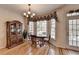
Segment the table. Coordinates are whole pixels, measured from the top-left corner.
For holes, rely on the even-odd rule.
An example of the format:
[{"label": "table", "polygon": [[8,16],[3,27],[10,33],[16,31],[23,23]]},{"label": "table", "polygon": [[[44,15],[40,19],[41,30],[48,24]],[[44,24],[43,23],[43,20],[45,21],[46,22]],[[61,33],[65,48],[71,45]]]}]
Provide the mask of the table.
[{"label": "table", "polygon": [[40,47],[44,46],[45,43],[44,38],[48,38],[47,37],[43,37],[32,35],[31,36],[32,46],[36,47]]}]

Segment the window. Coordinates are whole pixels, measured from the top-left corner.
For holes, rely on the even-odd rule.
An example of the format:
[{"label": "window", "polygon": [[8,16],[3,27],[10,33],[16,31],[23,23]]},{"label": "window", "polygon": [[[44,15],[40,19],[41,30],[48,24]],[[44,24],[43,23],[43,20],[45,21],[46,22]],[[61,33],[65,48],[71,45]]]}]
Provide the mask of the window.
[{"label": "window", "polygon": [[74,20],[69,20],[69,45],[79,47],[79,19],[72,19]]},{"label": "window", "polygon": [[67,15],[68,17],[73,16],[78,16],[79,14],[79,12],[75,12],[71,13],[68,13]]},{"label": "window", "polygon": [[29,35],[34,35],[34,22],[30,21],[29,24]]},{"label": "window", "polygon": [[54,18],[52,18],[51,21],[51,39],[52,37],[55,41],[55,24],[56,22]]},{"label": "window", "polygon": [[45,20],[43,21],[37,21],[37,36],[47,36],[47,21]]},{"label": "window", "polygon": [[67,17],[74,16],[79,16],[79,9],[75,10],[72,10],[67,13]]}]

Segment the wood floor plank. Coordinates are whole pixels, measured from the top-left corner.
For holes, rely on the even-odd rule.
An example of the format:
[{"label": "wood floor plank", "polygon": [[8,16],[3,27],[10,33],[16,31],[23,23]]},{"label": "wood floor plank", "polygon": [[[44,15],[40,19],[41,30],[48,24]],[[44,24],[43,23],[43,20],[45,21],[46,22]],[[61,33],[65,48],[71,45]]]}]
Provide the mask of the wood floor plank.
[{"label": "wood floor plank", "polygon": [[31,46],[31,43],[30,42],[26,42],[22,44],[10,49],[5,48],[1,49],[0,50],[0,55],[79,55],[79,52],[66,49],[56,47],[52,45],[46,44],[45,46],[36,48]]}]

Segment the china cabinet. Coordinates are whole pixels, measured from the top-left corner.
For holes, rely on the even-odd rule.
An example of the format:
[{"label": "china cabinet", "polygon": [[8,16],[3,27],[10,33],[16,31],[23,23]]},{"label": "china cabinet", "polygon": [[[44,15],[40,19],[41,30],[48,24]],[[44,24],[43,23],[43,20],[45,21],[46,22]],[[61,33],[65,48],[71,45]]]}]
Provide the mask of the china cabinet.
[{"label": "china cabinet", "polygon": [[6,46],[7,48],[11,48],[16,46],[22,43],[23,43],[22,30],[22,23],[18,21],[7,21],[6,24],[6,34],[7,42]]}]

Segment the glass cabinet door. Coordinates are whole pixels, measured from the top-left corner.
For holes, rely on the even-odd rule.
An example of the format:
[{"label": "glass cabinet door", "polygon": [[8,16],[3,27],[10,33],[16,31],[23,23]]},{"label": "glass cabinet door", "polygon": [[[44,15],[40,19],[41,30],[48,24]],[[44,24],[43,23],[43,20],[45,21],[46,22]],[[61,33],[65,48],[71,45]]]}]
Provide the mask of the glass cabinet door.
[{"label": "glass cabinet door", "polygon": [[11,34],[15,34],[16,32],[16,25],[15,24],[11,24],[10,26],[10,30]]},{"label": "glass cabinet door", "polygon": [[22,30],[21,27],[22,27],[21,24],[17,24],[17,33],[20,34]]}]

